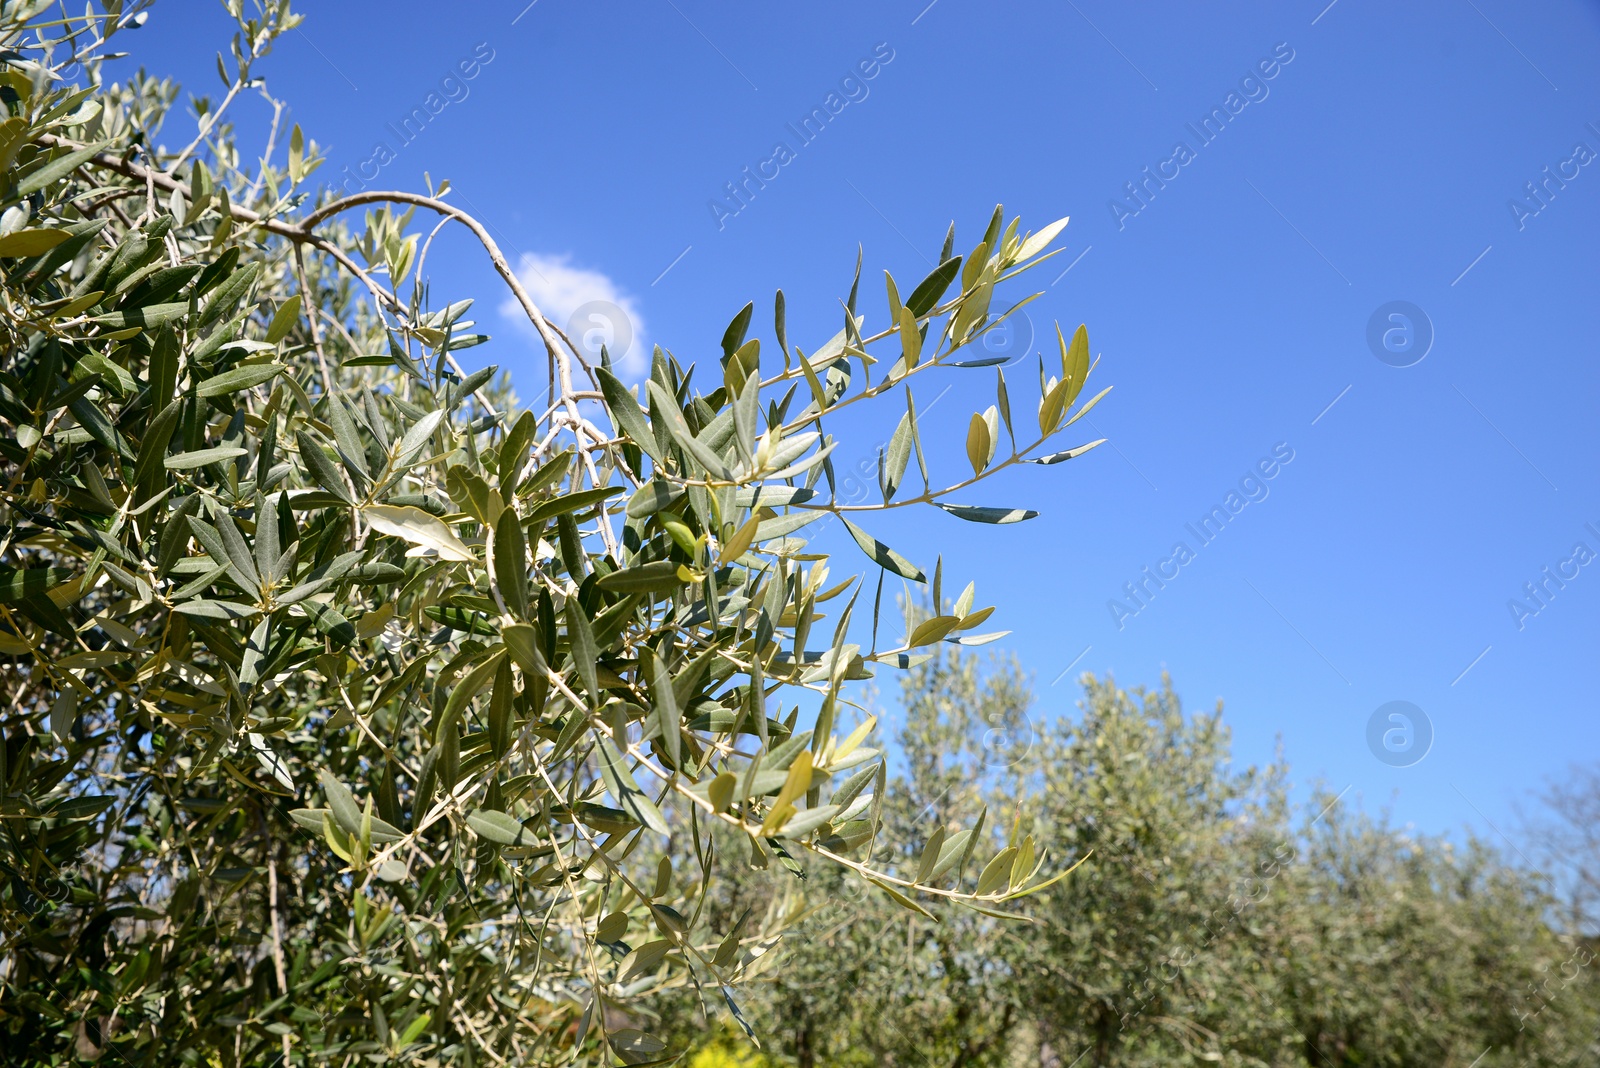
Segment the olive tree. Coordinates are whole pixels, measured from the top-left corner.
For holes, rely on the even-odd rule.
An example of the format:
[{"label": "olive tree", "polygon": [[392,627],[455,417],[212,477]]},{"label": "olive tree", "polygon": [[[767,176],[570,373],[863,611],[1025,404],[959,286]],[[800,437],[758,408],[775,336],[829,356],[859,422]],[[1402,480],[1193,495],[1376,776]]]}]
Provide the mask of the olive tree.
[{"label": "olive tree", "polygon": [[[727,843],[783,880],[820,866],[908,911],[975,908],[1001,916],[1062,873],[1031,836],[1001,848],[981,834],[950,835],[932,866],[877,865],[886,771],[867,724],[847,732],[858,679],[919,663],[939,644],[992,640],[971,588],[947,601],[941,582],[868,532],[872,511],[924,505],[973,523],[1016,523],[1036,513],[969,501],[967,491],[1001,468],[1066,461],[1098,443],[1047,451],[1090,406],[1087,331],[1063,332],[1025,399],[972,346],[1004,319],[996,289],[1042,260],[1065,219],[1030,234],[996,210],[974,248],[957,255],[953,225],[936,269],[905,291],[885,272],[882,304],[862,292],[860,255],[835,336],[807,352],[789,340],[781,291],[764,345],[748,303],[724,330],[719,358],[689,365],[658,349],[642,384],[591,363],[530,299],[483,224],[451,203],[448,186],[339,196],[312,181],[322,156],[276,97],[260,151],[241,148],[229,107],[257,91],[274,41],[300,22],[286,0],[224,3],[238,28],[219,64],[225,95],[191,99],[199,129],[174,138],[179,87],[143,74],[112,82],[104,65],[145,20],[147,3],[112,0],[77,15],[39,0],[0,5],[0,425],[0,638],[5,706],[0,715],[0,1022],[9,1054],[40,1065],[75,1056],[154,1064],[615,1062],[654,1063],[675,1056],[634,1006],[669,985],[694,990],[705,1010],[745,1024],[738,986],[760,963],[783,919],[705,909]],[[489,340],[425,269],[431,242],[451,223],[472,235],[536,331],[548,365],[551,404],[523,410],[496,368],[464,369],[463,351]],[[923,449],[911,381],[948,366],[993,382],[996,401],[959,428],[971,469],[936,478]],[[843,503],[832,490],[835,413],[874,400],[894,407],[876,503]],[[876,614],[885,574],[927,587],[940,610],[891,647],[860,644],[865,590]],[[806,525],[833,514],[866,556],[840,561],[806,546]]]},{"label": "olive tree", "polygon": [[[1079,712],[1056,719],[1031,710],[1032,687],[1017,665],[949,649],[901,675],[900,775],[890,778],[883,836],[871,860],[883,870],[914,872],[988,812],[981,849],[997,849],[1029,825],[1079,868],[1032,900],[1027,923],[1003,922],[973,909],[946,910],[936,923],[827,875],[791,887],[732,872],[713,890],[711,907],[736,915],[745,906],[796,918],[745,992],[751,1018],[769,1039],[758,1065],[830,1065],[1249,1066],[1448,1065],[1505,1068],[1592,1063],[1600,1011],[1592,937],[1567,926],[1568,913],[1520,857],[1472,835],[1424,836],[1329,790],[1294,790],[1282,761],[1258,768],[1236,764],[1220,709],[1186,711],[1167,679],[1148,691],[1085,675]],[[702,1046],[707,1065],[729,1044],[729,1027],[707,1028],[682,990],[662,1012],[664,1028]],[[1551,791],[1556,799],[1585,796],[1586,777]],[[1558,831],[1575,835],[1574,805],[1549,814],[1572,821]]]}]

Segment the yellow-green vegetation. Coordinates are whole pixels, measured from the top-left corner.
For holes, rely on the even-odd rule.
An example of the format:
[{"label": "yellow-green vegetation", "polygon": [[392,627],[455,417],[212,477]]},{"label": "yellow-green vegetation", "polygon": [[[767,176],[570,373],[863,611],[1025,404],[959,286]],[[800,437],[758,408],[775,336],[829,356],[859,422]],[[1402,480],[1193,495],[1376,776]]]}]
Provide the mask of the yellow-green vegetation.
[{"label": "yellow-green vegetation", "polygon": [[[1077,713],[1054,722],[1040,716],[1027,679],[1013,663],[945,655],[910,670],[901,683],[903,775],[890,783],[885,802],[885,843],[872,857],[879,868],[916,873],[929,847],[990,814],[1002,842],[1024,827],[1083,861],[1070,878],[1030,899],[1034,924],[1000,923],[970,911],[931,919],[906,914],[882,894],[856,894],[829,872],[792,886],[749,874],[722,883],[712,911],[776,910],[793,920],[746,1006],[773,1065],[1095,1066],[1231,1065],[1318,1068],[1365,1065],[1506,1068],[1591,1063],[1600,1055],[1600,949],[1592,872],[1600,868],[1591,818],[1600,810],[1600,774],[1589,771],[1553,793],[1551,816],[1515,832],[1522,849],[1549,866],[1544,873],[1478,839],[1422,836],[1372,817],[1333,791],[1292,792],[1287,766],[1236,766],[1220,711],[1185,712],[1169,684],[1145,693],[1086,676]],[[703,1033],[695,1009],[681,1000],[661,1006],[674,1034],[691,1044]]]},{"label": "yellow-green vegetation", "polygon": [[686,1068],[771,1068],[772,1062],[757,1050],[742,1036],[723,1034],[695,1050],[686,1063]]},{"label": "yellow-green vegetation", "polygon": [[[105,65],[133,37],[148,0],[75,7],[16,0],[0,5],[0,902],[0,1040],[11,1063],[302,1065],[655,1063],[673,1054],[633,1006],[671,988],[715,992],[709,1011],[731,1025],[783,917],[714,915],[702,906],[730,865],[837,872],[919,915],[967,908],[1005,915],[1064,872],[1041,839],[1019,852],[975,834],[960,858],[989,874],[966,884],[878,869],[885,759],[852,711],[858,681],[925,661],[936,647],[992,641],[972,588],[898,643],[863,637],[884,575],[942,593],[939,562],[915,563],[871,534],[874,509],[927,506],[980,525],[1027,521],[1033,511],[969,504],[968,488],[1016,464],[1054,465],[1093,446],[1063,441],[1092,405],[1087,330],[1062,331],[1033,391],[969,354],[1066,221],[1031,232],[997,208],[965,254],[949,230],[940,263],[921,281],[843,279],[826,338],[791,340],[783,292],[743,306],[722,331],[721,351],[690,363],[657,348],[646,382],[623,383],[603,351],[596,366],[532,302],[484,226],[452,203],[449,185],[341,196],[315,182],[322,151],[269,93],[274,119],[243,142],[229,107],[267,89],[272,46],[300,22],[287,0],[224,0],[238,28],[217,59],[225,95],[179,105],[180,87],[142,73],[114,82]],[[426,273],[430,241],[447,224],[476,240],[542,342],[552,403],[525,408],[483,355],[468,299]],[[966,442],[969,461],[945,472],[927,462],[912,392],[933,372],[965,375],[995,392],[995,406],[945,432]],[[842,503],[831,491],[836,413],[877,403],[889,432],[878,504]],[[839,559],[806,546],[808,523],[836,515],[854,542]],[[738,844],[731,859],[707,847],[715,835]]]}]

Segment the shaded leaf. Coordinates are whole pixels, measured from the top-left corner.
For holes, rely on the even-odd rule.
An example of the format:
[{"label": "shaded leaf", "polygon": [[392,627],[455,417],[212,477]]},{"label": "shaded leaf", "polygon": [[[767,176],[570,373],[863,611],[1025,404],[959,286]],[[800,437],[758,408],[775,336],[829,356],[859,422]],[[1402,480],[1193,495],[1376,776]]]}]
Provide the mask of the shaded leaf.
[{"label": "shaded leaf", "polygon": [[1102,438],[1081,446],[1032,459],[1026,462],[1047,465],[1058,463],[1075,458],[1093,449],[1107,440]]},{"label": "shaded leaf", "polygon": [[917,318],[921,318],[934,308],[960,270],[962,261],[960,256],[947,259],[936,267],[912,292],[903,305]]},{"label": "shaded leaf", "polygon": [[881,567],[903,577],[914,581],[925,582],[926,578],[923,572],[899,554],[861,529],[849,520],[841,517],[841,519],[858,546]]},{"label": "shaded leaf", "polygon": [[535,841],[532,832],[512,816],[502,811],[479,809],[467,814],[465,822],[478,836],[502,846],[519,846],[531,844]]},{"label": "shaded leaf", "polygon": [[934,501],[935,505],[950,514],[971,522],[1002,525],[1014,523],[1037,517],[1040,513],[1032,510],[952,504]]},{"label": "shaded leaf", "polygon": [[607,791],[621,808],[640,823],[660,834],[670,834],[670,829],[663,815],[653,802],[639,787],[628,768],[626,760],[610,737],[602,732],[596,732],[596,754],[602,779]]}]

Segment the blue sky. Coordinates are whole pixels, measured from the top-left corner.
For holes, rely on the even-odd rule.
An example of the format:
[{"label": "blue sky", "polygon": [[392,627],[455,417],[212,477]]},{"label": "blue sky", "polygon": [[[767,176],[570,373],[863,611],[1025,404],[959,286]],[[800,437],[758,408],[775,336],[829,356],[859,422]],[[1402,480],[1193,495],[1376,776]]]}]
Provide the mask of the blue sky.
[{"label": "blue sky", "polygon": [[[657,342],[687,359],[713,356],[727,320],[749,299],[768,338],[773,290],[787,294],[790,337],[809,350],[834,332],[860,241],[868,325],[883,322],[882,269],[910,286],[930,268],[952,218],[960,251],[975,243],[997,201],[1031,229],[1070,214],[1059,255],[1013,292],[1044,291],[1008,343],[1018,355],[1043,346],[1054,322],[1088,323],[1099,383],[1116,385],[1083,429],[1110,442],[1078,461],[1002,474],[972,502],[1037,507],[1040,519],[996,530],[916,508],[871,521],[872,532],[923,565],[943,553],[948,589],[974,579],[1039,688],[1038,717],[1071,711],[1078,671],[1113,672],[1122,684],[1154,683],[1166,669],[1192,708],[1224,699],[1241,761],[1269,760],[1280,737],[1296,773],[1433,832],[1469,825],[1516,849],[1514,804],[1570,762],[1600,759],[1593,680],[1600,606],[1600,472],[1596,469],[1594,245],[1600,222],[1600,4],[1466,0],[1177,4],[909,2],[739,6],[687,0],[497,2],[388,5],[379,21],[354,4],[307,5],[309,20],[257,69],[329,155],[322,178],[420,191],[425,171],[452,180],[457,201],[485,220],[557,318],[597,298],[624,309],[635,356]],[[478,297],[477,316],[497,340],[468,354],[510,368],[526,400],[539,396],[541,364],[481,254],[456,235],[429,258],[439,300]],[[212,94],[228,25],[215,3],[159,3],[138,45],[150,69]],[[936,469],[958,470],[967,418],[993,401],[992,371],[954,371],[918,389]],[[1369,720],[1391,700],[1420,708],[1433,740],[1420,762],[1381,761],[1367,741]],[[900,414],[886,407],[854,426],[838,457],[870,458]],[[1189,529],[1216,506],[1230,518],[1208,543]],[[837,112],[807,141],[794,128],[817,107]],[[403,143],[394,126],[419,107],[429,119]],[[255,129],[266,109],[247,102],[239,122]]]}]

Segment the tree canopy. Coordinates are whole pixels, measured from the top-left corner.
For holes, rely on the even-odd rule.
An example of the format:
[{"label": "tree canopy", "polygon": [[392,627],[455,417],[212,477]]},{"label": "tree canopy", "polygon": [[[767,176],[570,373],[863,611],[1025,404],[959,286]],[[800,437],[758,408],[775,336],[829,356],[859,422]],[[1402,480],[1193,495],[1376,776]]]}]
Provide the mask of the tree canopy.
[{"label": "tree canopy", "polygon": [[[1362,811],[1348,798],[1315,789],[1296,803],[1287,765],[1237,767],[1221,711],[1186,712],[1168,680],[1148,691],[1085,675],[1078,714],[1051,723],[1031,714],[1032,686],[1013,660],[944,654],[900,676],[904,772],[888,783],[885,843],[872,859],[886,868],[915,871],[923,843],[939,841],[988,811],[1003,814],[1001,835],[1019,823],[1081,863],[1069,878],[1037,894],[1027,923],[1001,922],[968,909],[929,920],[835,886],[793,888],[736,873],[715,891],[717,910],[767,909],[791,918],[781,953],[750,985],[748,1013],[769,1040],[759,1057],[740,1055],[737,1039],[701,1016],[681,993],[662,1007],[668,1030],[701,1045],[692,1068],[851,1065],[1143,1068],[1174,1065],[1515,1068],[1591,1063],[1600,1051],[1600,990],[1593,979],[1597,946],[1592,927],[1567,922],[1571,907],[1551,894],[1550,874],[1511,864],[1483,839],[1424,836]],[[1594,854],[1571,841],[1582,828],[1559,820],[1542,826],[1567,848],[1553,872],[1589,870]],[[1594,795],[1591,772],[1552,792],[1570,800]],[[1554,816],[1584,811],[1577,802]]]},{"label": "tree canopy", "polygon": [[[875,863],[885,829],[886,767],[854,692],[877,668],[912,669],[939,648],[992,641],[973,587],[946,598],[942,564],[920,566],[869,533],[872,511],[922,505],[982,525],[1025,521],[1034,511],[973,501],[967,492],[1004,467],[1060,464],[1098,443],[1056,444],[1094,403],[1087,329],[1059,330],[1033,399],[971,350],[1005,316],[997,290],[1043,259],[1066,219],[1031,233],[996,209],[973,248],[958,254],[953,226],[928,277],[869,298],[858,254],[835,336],[806,351],[789,339],[782,291],[764,345],[748,303],[727,324],[717,356],[687,363],[658,348],[642,384],[593,364],[531,301],[483,224],[452,204],[448,186],[339,196],[314,182],[322,151],[273,95],[264,145],[242,147],[229,107],[258,91],[273,42],[300,22],[287,1],[225,3],[238,28],[218,64],[225,95],[190,99],[199,128],[178,133],[180,87],[143,72],[113,81],[108,66],[144,20],[146,3],[113,1],[75,16],[36,0],[0,6],[0,284],[5,299],[0,384],[0,654],[5,662],[0,754],[0,1021],[9,1053],[32,1065],[102,1057],[137,1064],[662,1062],[678,1055],[632,1006],[664,988],[692,989],[703,1011],[748,1028],[740,986],[772,948],[783,918],[706,907],[729,860],[810,885],[848,884],[919,916],[957,908],[1004,916],[1065,872],[1041,839],[995,843],[976,826],[948,836],[914,871]],[[452,222],[471,233],[537,332],[548,365],[550,404],[522,410],[505,376],[460,361],[487,338],[426,270],[432,241]],[[911,380],[949,366],[994,386],[995,401],[960,428],[970,469],[942,475],[926,462]],[[898,420],[879,459],[879,502],[844,503],[833,493],[831,418],[876,400]],[[884,575],[926,588],[938,611],[893,642],[879,626]],[[803,540],[810,522],[837,515],[863,556],[833,560]]]}]

